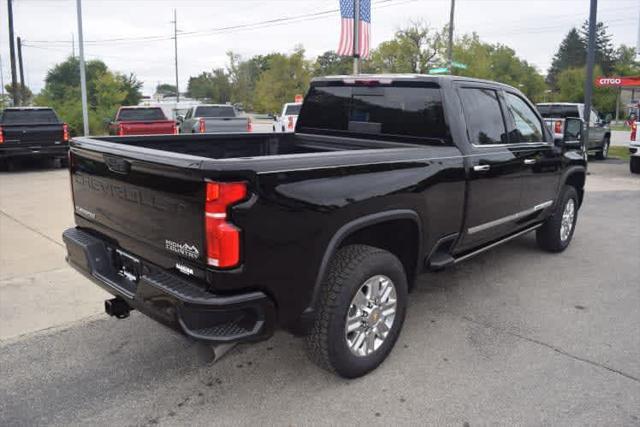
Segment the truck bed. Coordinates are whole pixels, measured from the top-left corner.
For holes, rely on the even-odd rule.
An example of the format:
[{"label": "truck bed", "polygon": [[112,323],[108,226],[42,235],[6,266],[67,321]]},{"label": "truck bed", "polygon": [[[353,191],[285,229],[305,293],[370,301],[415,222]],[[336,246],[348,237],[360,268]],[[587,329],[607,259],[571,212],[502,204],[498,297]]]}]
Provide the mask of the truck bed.
[{"label": "truck bed", "polygon": [[[243,133],[231,134],[227,133],[221,135],[199,134],[188,134],[146,137],[117,137],[109,136],[86,138],[77,138],[76,142],[91,144],[95,142],[105,142],[115,144],[122,150],[144,153],[148,149],[174,153],[181,156],[194,156],[209,159],[221,160],[230,159],[247,159],[259,157],[300,154],[327,153],[341,151],[406,147],[415,147],[415,145],[402,144],[382,141],[360,140],[352,138],[329,137],[295,134],[288,135],[267,133],[263,134],[253,134]],[[129,147],[136,147],[136,150],[130,150]]]}]

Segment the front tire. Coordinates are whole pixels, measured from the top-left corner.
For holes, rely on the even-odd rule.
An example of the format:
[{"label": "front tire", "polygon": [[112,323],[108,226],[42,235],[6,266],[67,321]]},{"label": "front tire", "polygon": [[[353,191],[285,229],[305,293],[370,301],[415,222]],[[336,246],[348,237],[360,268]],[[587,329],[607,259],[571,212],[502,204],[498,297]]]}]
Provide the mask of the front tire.
[{"label": "front tire", "polygon": [[634,174],[640,174],[640,157],[634,156],[630,158],[630,172]]},{"label": "front tire", "polygon": [[407,279],[402,263],[388,251],[364,245],[351,245],[340,249],[333,257],[322,285],[316,309],[316,316],[309,335],[305,338],[309,358],[322,368],[346,378],[355,378],[364,375],[379,366],[386,358],[391,351],[398,337],[405,318],[407,298]]},{"label": "front tire", "polygon": [[536,232],[536,238],[538,246],[542,249],[551,252],[562,252],[568,247],[572,239],[574,233],[577,220],[579,203],[577,191],[574,187],[565,185],[553,213]]}]

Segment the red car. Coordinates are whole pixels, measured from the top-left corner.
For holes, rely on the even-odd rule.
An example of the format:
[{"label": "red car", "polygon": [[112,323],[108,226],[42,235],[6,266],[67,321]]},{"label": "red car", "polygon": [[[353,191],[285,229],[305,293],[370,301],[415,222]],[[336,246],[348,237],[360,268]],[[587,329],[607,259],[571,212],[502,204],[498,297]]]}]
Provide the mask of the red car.
[{"label": "red car", "polygon": [[129,135],[177,134],[177,123],[173,120],[169,120],[160,107],[146,107],[128,106],[126,107],[120,107],[114,121],[109,124],[109,134],[114,135],[122,136]]}]

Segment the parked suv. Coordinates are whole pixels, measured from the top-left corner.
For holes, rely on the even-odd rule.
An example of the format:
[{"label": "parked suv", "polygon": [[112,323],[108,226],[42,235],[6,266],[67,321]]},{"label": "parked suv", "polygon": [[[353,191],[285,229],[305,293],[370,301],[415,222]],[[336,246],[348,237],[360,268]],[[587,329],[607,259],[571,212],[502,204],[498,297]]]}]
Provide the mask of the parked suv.
[{"label": "parked suv", "polygon": [[545,251],[563,252],[572,240],[584,192],[586,164],[580,141],[581,120],[566,118],[567,137],[555,142],[534,106],[515,88],[494,82],[449,76],[393,75],[329,76],[313,80],[300,112],[295,133],[257,134],[243,133],[121,137],[74,138],[71,150],[71,176],[76,226],[64,232],[69,264],[115,296],[105,304],[108,314],[123,318],[134,308],[196,340],[215,344],[264,340],[279,328],[305,337],[310,358],[320,366],[345,377],[360,377],[378,366],[391,351],[399,336],[418,273],[449,267],[526,233],[535,232],[538,245]]},{"label": "parked suv", "polygon": [[589,154],[594,154],[598,160],[603,160],[607,158],[610,144],[611,134],[608,122],[602,118],[596,110],[592,108],[589,119],[585,119],[584,114],[584,104],[578,103],[538,103],[537,106],[540,113],[544,118],[552,120],[553,125],[552,130],[556,138],[562,139],[563,125],[563,119],[570,117],[582,118],[589,129],[589,140],[585,142],[586,147]]}]

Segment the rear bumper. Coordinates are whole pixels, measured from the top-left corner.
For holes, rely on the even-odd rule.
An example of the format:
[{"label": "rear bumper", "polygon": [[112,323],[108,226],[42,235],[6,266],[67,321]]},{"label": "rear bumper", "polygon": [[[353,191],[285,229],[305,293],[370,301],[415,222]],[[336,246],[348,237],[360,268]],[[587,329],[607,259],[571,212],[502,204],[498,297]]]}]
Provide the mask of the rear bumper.
[{"label": "rear bumper", "polygon": [[199,286],[141,259],[140,279],[135,283],[120,275],[116,269],[114,260],[116,248],[107,242],[77,228],[70,228],[63,233],[63,239],[67,248],[67,261],[70,265],[110,293],[123,299],[133,308],[174,329],[195,339],[212,343],[222,343],[256,341],[265,339],[272,335],[275,323],[275,305],[264,293],[258,291],[234,295],[216,295],[206,291]]},{"label": "rear bumper", "polygon": [[5,144],[0,145],[0,158],[29,157],[58,157],[62,158],[66,157],[69,148],[68,144],[50,145],[39,145],[36,143],[26,143],[23,145],[10,145],[5,143]]}]

